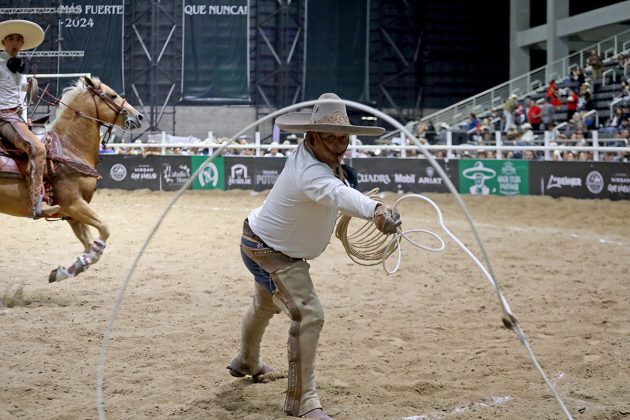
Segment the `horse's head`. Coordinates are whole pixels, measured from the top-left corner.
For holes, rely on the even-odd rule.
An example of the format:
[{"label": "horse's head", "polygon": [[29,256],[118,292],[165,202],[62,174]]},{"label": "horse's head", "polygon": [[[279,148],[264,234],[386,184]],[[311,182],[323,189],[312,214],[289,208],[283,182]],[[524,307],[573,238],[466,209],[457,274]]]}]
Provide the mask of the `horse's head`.
[{"label": "horse's head", "polygon": [[114,90],[107,85],[98,80],[92,79],[83,75],[82,80],[87,90],[92,96],[96,108],[94,117],[103,123],[118,126],[124,129],[135,129],[141,127],[144,116],[139,112]]}]

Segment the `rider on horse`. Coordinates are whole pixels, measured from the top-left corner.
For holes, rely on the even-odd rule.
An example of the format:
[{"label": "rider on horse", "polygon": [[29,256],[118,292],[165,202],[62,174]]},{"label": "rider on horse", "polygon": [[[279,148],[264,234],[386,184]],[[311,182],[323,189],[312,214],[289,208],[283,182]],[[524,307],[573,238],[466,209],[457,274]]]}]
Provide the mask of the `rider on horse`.
[{"label": "rider on horse", "polygon": [[22,117],[22,102],[20,98],[21,91],[27,90],[29,86],[37,90],[37,84],[34,78],[24,85],[20,84],[24,70],[24,62],[17,56],[19,51],[35,48],[43,42],[44,36],[44,31],[38,24],[23,20],[8,20],[0,23],[0,37],[1,43],[0,50],[5,50],[0,53],[0,135],[21,152],[26,154],[29,160],[27,168],[26,179],[28,183],[33,214],[33,218],[45,217],[55,214],[60,210],[60,206],[47,206],[42,203],[44,190],[43,183],[43,174],[45,169],[46,151],[44,146],[37,136],[33,134]]}]

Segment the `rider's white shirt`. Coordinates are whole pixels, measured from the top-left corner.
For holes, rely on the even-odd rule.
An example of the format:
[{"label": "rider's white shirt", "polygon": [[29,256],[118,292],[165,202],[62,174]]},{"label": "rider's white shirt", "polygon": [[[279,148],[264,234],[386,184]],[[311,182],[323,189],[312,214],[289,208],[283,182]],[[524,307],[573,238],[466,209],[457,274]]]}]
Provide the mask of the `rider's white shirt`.
[{"label": "rider's white shirt", "polygon": [[6,64],[8,59],[11,58],[3,50],[0,54],[0,109],[8,109],[17,107],[21,105],[21,101],[20,94],[21,90],[20,83],[22,76],[20,73],[13,73],[8,69]]},{"label": "rider's white shirt", "polygon": [[291,154],[267,198],[261,206],[251,211],[248,217],[251,229],[269,246],[294,258],[312,259],[320,255],[329,244],[339,210],[350,216],[372,220],[377,202],[358,191],[345,185],[342,181],[335,177],[330,167],[316,159],[302,143]]}]

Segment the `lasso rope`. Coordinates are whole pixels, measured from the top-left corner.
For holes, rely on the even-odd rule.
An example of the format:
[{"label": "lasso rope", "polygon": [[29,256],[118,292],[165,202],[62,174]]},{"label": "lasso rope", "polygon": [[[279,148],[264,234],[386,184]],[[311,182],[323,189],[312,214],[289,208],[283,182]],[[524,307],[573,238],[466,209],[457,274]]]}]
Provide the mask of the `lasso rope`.
[{"label": "lasso rope", "polygon": [[[340,213],[335,231],[336,237],[341,240],[346,251],[352,260],[362,265],[375,265],[381,263],[388,274],[392,274],[397,271],[400,266],[402,257],[401,238],[404,238],[415,246],[433,252],[438,252],[445,249],[445,243],[438,235],[428,230],[414,228],[403,231],[399,226],[397,233],[391,235],[387,235],[380,232],[371,221],[367,221],[357,230],[348,234],[351,217]],[[423,200],[429,203],[436,211],[441,228],[473,261],[480,269],[499,297],[505,315],[509,319],[503,318],[504,325],[508,328],[512,329],[521,343],[525,348],[532,362],[559,404],[563,412],[568,419],[572,419],[571,415],[538,361],[526,336],[512,312],[507,300],[499,288],[497,282],[486,268],[472,252],[447,228],[441,211],[437,205],[426,196],[418,194],[408,194],[399,198],[392,207],[396,208],[402,201],[412,198]],[[411,239],[408,234],[414,232],[421,232],[426,233],[439,241],[441,245],[437,248],[427,247]],[[394,270],[388,270],[385,263],[394,252],[397,252],[397,262]],[[383,200],[378,196],[378,189],[374,189],[365,195],[382,204]]]},{"label": "lasso rope", "polygon": [[[525,347],[531,360],[553,394],[567,419],[572,419],[571,415],[541,368],[515,317],[512,315],[506,300],[501,293],[498,283],[495,279],[490,260],[472,219],[457,190],[442,167],[438,164],[436,160],[411,132],[397,121],[386,114],[373,108],[353,101],[325,99],[306,101],[280,109],[263,117],[239,131],[229,141],[224,143],[210,156],[205,160],[180,189],[156,222],[134,260],[126,278],[122,283],[114,303],[110,317],[104,330],[100,348],[97,372],[96,391],[96,402],[99,419],[105,420],[105,403],[104,392],[106,356],[109,342],[113,333],[114,323],[123,300],[127,288],[145,250],[166,217],[175,204],[206,166],[237,138],[243,134],[264,122],[289,111],[316,105],[320,103],[341,103],[372,114],[382,119],[400,130],[407,137],[413,141],[442,179],[462,211],[481,250],[486,266],[480,263],[464,245],[451,234],[441,222],[444,229],[477,264],[496,291],[503,314],[503,321],[506,327],[511,328]],[[433,204],[441,219],[441,211]]]},{"label": "lasso rope", "polygon": [[[442,252],[445,248],[445,243],[437,234],[426,229],[415,228],[403,230],[399,228],[395,234],[387,235],[381,233],[371,221],[363,221],[362,225],[348,234],[352,217],[339,213],[335,230],[335,235],[342,243],[349,257],[357,264],[367,266],[383,264],[384,270],[389,274],[393,274],[399,269],[402,257],[401,244],[401,239],[405,239],[416,247],[432,252]],[[424,233],[432,237],[441,244],[437,247],[432,247],[424,245],[412,239],[409,235],[411,233]],[[379,194],[379,189],[375,188],[365,195],[380,203],[384,203]],[[391,270],[387,269],[386,262],[396,251],[397,259],[396,266]],[[411,197],[405,195],[394,204],[394,209],[406,197]],[[417,196],[429,201],[431,204],[435,204],[423,196]]]}]

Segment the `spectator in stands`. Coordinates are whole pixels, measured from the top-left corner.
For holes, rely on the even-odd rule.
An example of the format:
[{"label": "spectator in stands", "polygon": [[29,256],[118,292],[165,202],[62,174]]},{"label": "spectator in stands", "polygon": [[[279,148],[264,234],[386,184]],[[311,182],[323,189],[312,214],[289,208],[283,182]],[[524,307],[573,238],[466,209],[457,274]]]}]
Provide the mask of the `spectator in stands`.
[{"label": "spectator in stands", "polygon": [[531,100],[527,111],[528,121],[530,125],[531,125],[532,129],[537,131],[541,129],[542,117],[542,108],[535,101]]},{"label": "spectator in stands", "polygon": [[621,84],[621,88],[620,92],[614,97],[622,98],[626,100],[630,100],[630,82],[627,80],[622,80]]},{"label": "spectator in stands", "polygon": [[426,138],[427,143],[431,145],[432,145],[436,144],[437,140],[437,131],[434,126],[432,121],[429,121],[424,132],[424,138]]},{"label": "spectator in stands", "polygon": [[590,152],[584,151],[580,151],[578,155],[578,160],[581,161],[588,161],[592,160],[592,155],[591,157]]},{"label": "spectator in stands", "polygon": [[581,67],[577,67],[573,69],[572,69],[570,77],[571,81],[571,85],[572,85],[574,90],[579,90],[580,88],[586,80],[585,75]]},{"label": "spectator in stands", "polygon": [[574,90],[569,88],[568,90],[566,102],[567,114],[567,120],[570,120],[577,111],[578,104],[579,98],[577,94],[576,94]]},{"label": "spectator in stands", "polygon": [[439,128],[439,139],[437,144],[442,145],[446,145],[447,143],[447,133],[449,129],[450,128],[448,124],[444,123],[440,123]]},{"label": "spectator in stands", "polygon": [[519,126],[526,122],[527,122],[527,109],[526,104],[528,104],[529,99],[527,99],[523,102],[517,101],[517,107],[514,114],[515,117],[514,120],[517,126]]},{"label": "spectator in stands", "polygon": [[264,155],[264,157],[284,157],[284,154],[279,151],[278,147],[278,143],[272,142],[270,146],[271,146],[268,150]]},{"label": "spectator in stands", "polygon": [[575,152],[571,150],[565,150],[562,154],[562,160],[567,161],[574,161],[575,159]]},{"label": "spectator in stands", "polygon": [[522,125],[522,132],[520,140],[526,142],[530,143],[534,141],[537,137],[537,135],[533,132],[531,124],[527,123],[526,123]]},{"label": "spectator in stands", "polygon": [[615,68],[616,73],[623,75],[624,73],[626,56],[622,53],[618,53],[616,60],[617,64]]},{"label": "spectator in stands", "polygon": [[603,61],[600,55],[598,54],[596,49],[592,49],[589,56],[586,61],[587,65],[591,66],[593,80],[601,80],[602,74],[603,65]]},{"label": "spectator in stands", "polygon": [[579,95],[582,96],[586,93],[588,93],[592,94],[592,88],[590,83],[589,82],[585,82],[580,86]]},{"label": "spectator in stands", "polygon": [[511,124],[508,129],[506,133],[505,137],[507,141],[515,141],[519,139],[520,139],[521,135],[517,128],[514,124]]},{"label": "spectator in stands", "polygon": [[[292,154],[292,149],[284,149],[283,153],[285,156],[286,157],[290,156],[291,152]],[[291,141],[288,139],[287,139],[283,141],[283,145],[291,145]]]},{"label": "spectator in stands", "polygon": [[560,100],[557,86],[555,80],[552,79],[549,83],[549,84],[546,91],[546,96],[552,106],[557,107],[558,107],[562,105],[562,101]]},{"label": "spectator in stands", "polygon": [[545,97],[541,108],[542,110],[542,115],[541,119],[542,121],[542,125],[540,128],[546,131],[552,129],[555,122],[555,111],[554,107],[550,104],[549,98]]},{"label": "spectator in stands", "polygon": [[470,113],[469,119],[467,123],[465,128],[467,131],[470,130],[478,128],[480,124],[480,122],[475,113]]},{"label": "spectator in stands", "polygon": [[594,103],[592,98],[592,94],[590,92],[586,92],[581,96],[581,100],[578,104],[578,110],[583,112],[587,112],[594,109]]},{"label": "spectator in stands", "polygon": [[508,99],[504,104],[503,110],[504,124],[504,129],[503,131],[507,132],[510,126],[514,125],[514,113],[516,109],[518,104],[517,99],[517,94],[511,94]]},{"label": "spectator in stands", "polygon": [[536,154],[531,150],[527,149],[528,150],[524,150],[523,155],[523,159],[526,160],[537,160]]}]

